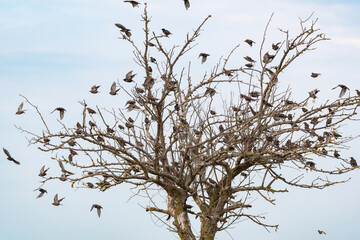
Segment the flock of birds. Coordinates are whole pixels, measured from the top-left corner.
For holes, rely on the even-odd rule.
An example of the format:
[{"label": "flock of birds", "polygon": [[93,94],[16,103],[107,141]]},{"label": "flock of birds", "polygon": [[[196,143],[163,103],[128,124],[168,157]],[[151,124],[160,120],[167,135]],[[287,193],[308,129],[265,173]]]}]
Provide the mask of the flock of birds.
[{"label": "flock of birds", "polygon": [[[131,30],[121,24],[117,23],[114,25],[119,28],[127,37],[131,37]],[[346,85],[339,84],[339,85],[331,89],[341,88],[339,97],[343,97],[349,89]],[[133,78],[137,75],[132,72],[134,71],[129,71],[123,80],[128,83],[134,82]],[[128,111],[139,109],[135,101],[130,100],[126,103]],[[58,193],[54,197],[52,205],[56,206],[60,206],[65,197],[59,198]],[[3,150],[8,160],[13,162],[18,165],[21,163],[13,158],[7,149],[3,148]],[[109,94],[112,95],[116,95],[121,88],[117,88],[116,82],[113,82],[111,86]],[[146,88],[154,86],[155,79],[151,78],[146,78],[143,86]],[[51,113],[58,111],[61,120],[64,118],[65,108],[61,107],[56,107]],[[250,68],[254,66],[255,60],[248,56],[243,58],[248,62],[245,66]],[[102,206],[98,204],[93,204],[90,210],[97,209],[97,214],[99,218],[101,215]],[[271,55],[266,53],[263,60],[264,63],[269,63],[274,59],[275,55]],[[200,53],[198,58],[201,58],[201,64],[205,63],[210,54],[206,53]],[[90,93],[95,94],[99,93],[100,85],[93,85],[90,90]],[[24,103],[22,102],[15,113],[18,115],[24,114],[26,110],[23,109]],[[208,87],[204,95],[209,95],[212,97],[216,93],[215,89]],[[317,98],[317,93],[321,90],[315,89],[309,92],[309,96],[314,99]],[[44,165],[40,170],[39,177],[45,177],[49,168],[45,169]],[[41,198],[48,191],[42,188],[38,188],[39,194],[36,198]],[[357,167],[357,162],[352,156],[350,159],[350,163],[352,167]],[[138,7],[140,3],[136,1],[128,1],[126,0],[125,3],[130,3],[134,7]],[[169,30],[162,28],[162,33],[167,37],[172,34]],[[190,9],[190,4],[189,0],[183,0],[186,10]],[[251,48],[255,42],[250,39],[246,39],[245,41]],[[272,49],[276,51],[281,43],[272,44]],[[311,75],[312,78],[316,78],[322,74],[312,72]],[[139,93],[143,93],[145,89],[139,88],[134,89]],[[91,114],[97,113],[88,107],[87,111]],[[156,59],[150,56],[150,61],[154,63]],[[318,230],[318,234],[326,234],[324,231]],[[357,95],[360,96],[360,91],[356,90]],[[154,46],[150,41],[148,44]],[[232,73],[228,73],[229,76]]]}]

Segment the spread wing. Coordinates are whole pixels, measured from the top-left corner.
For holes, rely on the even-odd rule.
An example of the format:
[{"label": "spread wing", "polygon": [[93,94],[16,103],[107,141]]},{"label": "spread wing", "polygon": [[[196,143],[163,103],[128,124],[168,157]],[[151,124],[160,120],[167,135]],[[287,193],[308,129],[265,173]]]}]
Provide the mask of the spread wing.
[{"label": "spread wing", "polygon": [[19,112],[23,111],[23,105],[24,103],[23,102],[19,105],[18,110]]},{"label": "spread wing", "polygon": [[8,158],[12,158],[10,154],[7,149],[3,148],[4,153],[6,154]]}]

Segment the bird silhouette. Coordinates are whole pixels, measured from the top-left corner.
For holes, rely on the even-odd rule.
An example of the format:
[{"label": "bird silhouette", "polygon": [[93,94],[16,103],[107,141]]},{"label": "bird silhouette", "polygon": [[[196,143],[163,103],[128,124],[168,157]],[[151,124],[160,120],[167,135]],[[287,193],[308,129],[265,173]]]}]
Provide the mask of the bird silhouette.
[{"label": "bird silhouette", "polygon": [[37,189],[41,192],[40,193],[36,198],[36,199],[41,198],[46,192],[47,194],[47,190],[46,190],[42,188]]},{"label": "bird silhouette", "polygon": [[249,62],[251,63],[256,62],[256,61],[251,58],[252,57],[246,56],[245,55],[244,59]]},{"label": "bird silhouette", "polygon": [[129,4],[133,5],[131,6],[135,8],[136,6],[137,8],[140,3],[136,1],[132,1],[126,0],[123,2],[127,3],[131,3]]},{"label": "bird silhouette", "polygon": [[38,176],[43,177],[47,175],[47,170],[48,172],[49,168],[45,169],[45,164],[40,170],[40,172]]},{"label": "bird silhouette", "polygon": [[93,85],[91,88],[90,92],[93,94],[94,94],[98,93],[98,89],[100,86],[101,85],[96,86],[98,85]]},{"label": "bird silhouette", "polygon": [[309,97],[315,99],[317,98],[316,94],[321,90],[315,89],[309,92]]},{"label": "bird silhouette", "polygon": [[95,207],[97,210],[97,214],[100,219],[101,213],[102,206],[97,204],[93,204],[90,210],[91,212]]},{"label": "bird silhouette", "polygon": [[356,160],[352,157],[350,157],[350,163],[351,167],[357,167],[358,165]]},{"label": "bird silhouette", "polygon": [[190,3],[189,0],[184,0],[184,4],[187,11],[190,7]]},{"label": "bird silhouette", "polygon": [[253,40],[247,39],[243,42],[247,42],[245,43],[250,44],[248,45],[252,47],[253,43],[254,45],[255,43]]},{"label": "bird silhouette", "polygon": [[147,76],[146,78],[145,76],[145,80],[143,84],[143,85],[145,89],[151,89],[155,83],[155,79],[153,77],[149,76]]},{"label": "bird silhouette", "polygon": [[340,84],[339,85],[331,89],[333,90],[337,88],[338,87],[342,88],[341,89],[339,96],[340,98],[344,96],[347,90],[350,90],[347,86]]},{"label": "bird silhouette", "polygon": [[318,73],[311,73],[311,77],[314,78],[316,78],[322,74]]},{"label": "bird silhouette", "polygon": [[22,102],[19,106],[16,113],[14,114],[20,115],[25,113],[25,109],[24,111],[23,108],[24,103]]},{"label": "bird silhouette", "polygon": [[209,95],[211,96],[209,97],[213,97],[215,95],[216,91],[214,88],[207,87],[207,89],[204,94],[204,96]]},{"label": "bird silhouette", "polygon": [[322,234],[326,235],[326,233],[325,232],[321,230],[317,230],[320,235]]},{"label": "bird silhouette", "polygon": [[136,74],[132,74],[133,71],[132,70],[128,72],[123,80],[126,82],[133,82],[133,78],[134,78]]},{"label": "bird silhouette", "polygon": [[163,34],[167,37],[172,34],[170,31],[164,28],[160,29],[162,30]]},{"label": "bird silhouette", "polygon": [[113,82],[112,86],[111,84],[110,93],[109,91],[110,95],[117,95],[117,93],[120,89],[121,88],[117,89],[116,88],[116,82]]},{"label": "bird silhouette", "polygon": [[210,56],[210,54],[204,53],[200,53],[199,55],[199,59],[201,57],[202,58],[201,62],[202,64],[206,61],[208,56]]},{"label": "bird silhouette", "polygon": [[3,150],[6,155],[8,160],[13,162],[18,165],[20,165],[20,162],[14,159],[11,155],[7,149],[3,148]]},{"label": "bird silhouette", "polygon": [[52,205],[57,206],[61,205],[60,202],[64,200],[65,197],[64,197],[60,199],[58,199],[58,195],[57,193],[54,197],[54,201],[53,201]]},{"label": "bird silhouette", "polygon": [[126,34],[127,37],[131,37],[132,33],[131,35],[131,30],[122,25],[123,24],[116,23],[115,26],[121,29],[120,30],[120,31]]},{"label": "bird silhouette", "polygon": [[59,111],[60,116],[60,120],[62,120],[64,118],[64,114],[66,110],[62,107],[58,107],[54,109],[51,113],[51,114],[56,111]]},{"label": "bird silhouette", "polygon": [[276,51],[279,49],[279,44],[280,46],[281,42],[279,42],[275,44],[273,42],[272,47],[272,48],[275,52]]},{"label": "bird silhouette", "polygon": [[89,108],[86,108],[89,114],[96,114],[96,111],[91,108],[87,107]]}]

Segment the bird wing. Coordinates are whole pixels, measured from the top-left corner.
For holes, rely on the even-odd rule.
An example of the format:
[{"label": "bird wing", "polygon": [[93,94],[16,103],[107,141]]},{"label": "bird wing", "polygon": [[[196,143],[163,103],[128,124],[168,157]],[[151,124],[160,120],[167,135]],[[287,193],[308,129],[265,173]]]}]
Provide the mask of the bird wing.
[{"label": "bird wing", "polygon": [[184,2],[186,10],[188,10],[190,8],[190,4],[189,0],[184,0]]},{"label": "bird wing", "polygon": [[20,162],[14,159],[11,160],[15,163],[15,164],[20,165]]},{"label": "bird wing", "polygon": [[91,211],[95,208],[95,204],[93,204],[90,210]]},{"label": "bird wing", "polygon": [[58,195],[57,193],[54,197],[54,203],[56,202],[60,202],[58,200]]},{"label": "bird wing", "polygon": [[98,207],[97,210],[98,217],[102,216],[101,215],[101,207]]},{"label": "bird wing", "polygon": [[19,105],[18,110],[20,112],[21,112],[23,108],[23,102]]},{"label": "bird wing", "polygon": [[7,149],[3,148],[4,153],[6,154],[8,158],[12,158],[10,154]]},{"label": "bird wing", "polygon": [[60,120],[62,120],[64,116],[64,110],[60,110]]},{"label": "bird wing", "polygon": [[342,87],[341,90],[341,91],[339,95],[339,97],[343,97],[345,94],[347,90],[347,88],[346,87]]},{"label": "bird wing", "polygon": [[116,90],[116,82],[113,82],[112,86],[111,84],[111,92],[115,92]]}]

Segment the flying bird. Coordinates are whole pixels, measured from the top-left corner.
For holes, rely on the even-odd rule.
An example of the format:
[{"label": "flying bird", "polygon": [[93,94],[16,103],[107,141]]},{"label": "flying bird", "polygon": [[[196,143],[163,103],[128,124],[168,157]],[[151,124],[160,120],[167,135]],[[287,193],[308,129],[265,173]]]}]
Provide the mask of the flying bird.
[{"label": "flying bird", "polygon": [[131,35],[131,30],[122,25],[123,24],[116,23],[115,26],[121,29],[120,30],[120,31],[125,33],[127,37],[131,37],[132,33]]},{"label": "flying bird", "polygon": [[57,193],[54,197],[54,201],[53,201],[52,205],[57,206],[61,205],[60,202],[66,197],[64,197],[60,199],[58,199],[58,195]]},{"label": "flying bird", "polygon": [[172,34],[170,31],[164,28],[161,29],[165,36],[167,37]]},{"label": "flying bird", "polygon": [[281,42],[279,42],[275,44],[273,42],[272,47],[272,48],[275,52],[276,51],[279,49],[279,44],[280,46]]},{"label": "flying bird", "polygon": [[131,74],[134,72],[132,70],[128,72],[123,80],[126,82],[133,82],[133,78],[134,78],[136,74]]},{"label": "flying bird", "polygon": [[321,236],[321,234],[327,235],[326,234],[324,231],[320,230],[318,230],[318,232]]},{"label": "flying bird", "polygon": [[96,86],[98,85],[93,85],[91,88],[90,92],[93,94],[94,94],[98,93],[98,89],[100,86],[101,85]]},{"label": "flying bird", "polygon": [[255,43],[253,40],[247,39],[243,42],[247,42],[245,43],[250,44],[248,45],[252,47],[253,43],[254,45]]},{"label": "flying bird", "polygon": [[128,3],[130,3],[132,6],[133,7],[135,8],[136,6],[137,8],[140,3],[136,1],[131,1],[127,0],[123,2]]},{"label": "flying bird", "polygon": [[24,105],[23,101],[19,106],[16,113],[14,114],[20,115],[25,113],[25,110],[23,110],[23,103]]},{"label": "flying bird", "polygon": [[20,162],[14,159],[11,155],[7,149],[3,148],[4,153],[7,155],[7,159],[10,161],[14,162],[15,164],[20,165]]},{"label": "flying bird", "polygon": [[266,52],[263,57],[263,63],[267,64],[271,62],[275,57],[275,55],[271,55],[267,52]]},{"label": "flying bird", "polygon": [[47,194],[47,190],[46,190],[42,188],[37,189],[41,192],[40,193],[36,198],[36,199],[41,198],[46,192]]},{"label": "flying bird", "polygon": [[339,95],[340,98],[344,96],[347,90],[350,90],[347,86],[340,84],[339,85],[331,89],[333,89],[333,90],[338,87],[342,88],[341,89],[341,91]]},{"label": "flying bird", "polygon": [[47,172],[49,169],[50,168],[45,169],[45,164],[40,170],[39,176],[42,177],[46,176]]},{"label": "flying bird", "polygon": [[199,56],[199,58],[202,57],[202,61],[201,62],[202,64],[206,61],[208,56],[210,56],[210,54],[204,53],[200,53]]},{"label": "flying bird", "polygon": [[97,204],[93,204],[90,211],[92,211],[95,207],[97,210],[97,214],[99,218],[101,216],[101,212],[102,206],[101,206]]},{"label": "flying bird", "polygon": [[351,167],[357,167],[358,165],[357,166],[357,161],[352,157],[350,157],[350,163]]},{"label": "flying bird", "polygon": [[112,82],[114,83],[111,85],[110,93],[109,91],[110,95],[117,95],[117,93],[120,89],[121,88],[117,89],[116,88],[116,82]]},{"label": "flying bird", "polygon": [[315,89],[309,92],[309,97],[315,99],[317,98],[316,94],[321,90]]},{"label": "flying bird", "polygon": [[311,77],[314,78],[316,78],[322,74],[318,73],[311,73]]},{"label": "flying bird", "polygon": [[245,59],[245,60],[251,63],[256,62],[256,61],[251,58],[252,57],[247,56],[243,58]]},{"label": "flying bird", "polygon": [[211,96],[209,97],[213,97],[215,95],[216,91],[215,89],[208,87],[207,88],[207,89],[204,94],[204,96],[209,95]]},{"label": "flying bird", "polygon": [[64,116],[64,114],[66,110],[65,109],[61,107],[58,107],[54,109],[51,113],[51,114],[56,111],[59,111],[60,116],[60,120],[62,120]]},{"label": "flying bird", "polygon": [[189,0],[184,0],[184,4],[187,11],[190,7],[190,3]]}]

